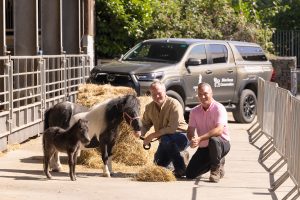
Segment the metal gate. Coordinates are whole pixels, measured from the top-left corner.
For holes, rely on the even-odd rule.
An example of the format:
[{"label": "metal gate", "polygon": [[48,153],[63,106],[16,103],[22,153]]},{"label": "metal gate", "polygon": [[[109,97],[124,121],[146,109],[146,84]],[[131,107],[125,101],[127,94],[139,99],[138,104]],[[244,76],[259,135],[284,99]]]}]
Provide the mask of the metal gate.
[{"label": "metal gate", "polygon": [[272,41],[274,45],[275,53],[275,55],[280,56],[296,56],[297,58],[297,64],[299,69],[300,65],[299,67],[300,61],[300,30],[276,30],[273,35],[272,37]]},{"label": "metal gate", "polygon": [[91,66],[89,55],[56,55],[54,56],[10,56],[0,57],[0,150],[6,150],[8,144],[20,143],[31,137],[39,134],[43,129],[43,114],[46,109],[59,102],[67,100],[74,102],[76,100],[78,85],[84,83],[88,79]]}]

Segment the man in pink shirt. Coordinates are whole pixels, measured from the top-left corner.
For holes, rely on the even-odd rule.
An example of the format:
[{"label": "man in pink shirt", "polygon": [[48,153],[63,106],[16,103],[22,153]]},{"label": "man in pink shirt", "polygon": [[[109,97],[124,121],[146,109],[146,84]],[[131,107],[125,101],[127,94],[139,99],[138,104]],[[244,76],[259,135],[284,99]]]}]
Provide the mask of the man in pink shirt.
[{"label": "man in pink shirt", "polygon": [[223,105],[213,99],[213,94],[211,86],[206,83],[200,83],[198,86],[198,96],[200,104],[190,111],[189,123],[187,136],[190,141],[190,145],[192,148],[199,147],[192,157],[186,169],[186,178],[191,179],[210,171],[210,176],[209,178],[211,182],[218,182],[224,175],[225,155],[230,151],[230,139],[228,131],[227,116],[227,111]]}]

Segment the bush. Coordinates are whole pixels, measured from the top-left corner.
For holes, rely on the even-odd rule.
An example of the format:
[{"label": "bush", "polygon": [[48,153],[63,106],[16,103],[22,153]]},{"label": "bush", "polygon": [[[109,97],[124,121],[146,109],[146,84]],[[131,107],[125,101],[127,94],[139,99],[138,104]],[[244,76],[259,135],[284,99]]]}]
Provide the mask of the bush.
[{"label": "bush", "polygon": [[240,4],[244,7],[233,7],[228,0],[217,0],[213,1],[201,0],[96,0],[96,18],[97,28],[95,40],[96,46],[96,52],[98,56],[112,58],[120,55],[125,52],[135,44],[144,39],[153,38],[191,38],[214,39],[228,39],[245,41],[258,43],[267,49],[272,48],[272,43],[269,42],[272,34],[270,29],[262,27],[258,15],[251,15],[253,9],[248,8],[246,4]]}]

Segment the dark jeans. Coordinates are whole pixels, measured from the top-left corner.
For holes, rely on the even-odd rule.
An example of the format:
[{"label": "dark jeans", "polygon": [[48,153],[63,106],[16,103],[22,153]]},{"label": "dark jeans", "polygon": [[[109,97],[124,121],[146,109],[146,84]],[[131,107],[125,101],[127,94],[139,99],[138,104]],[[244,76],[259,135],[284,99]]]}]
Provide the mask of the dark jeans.
[{"label": "dark jeans", "polygon": [[220,137],[212,137],[209,139],[209,143],[208,147],[204,148],[198,148],[198,149],[192,157],[187,167],[186,172],[186,178],[191,179],[195,178],[198,176],[210,171],[211,167],[214,166],[219,166],[220,164],[220,160],[229,152],[230,148],[230,143],[224,139]]},{"label": "dark jeans", "polygon": [[170,134],[164,135],[160,138],[160,142],[157,150],[154,157],[154,161],[157,165],[161,166],[166,167],[172,162],[176,172],[177,169],[178,170],[185,170],[185,166],[184,161],[181,155],[180,156],[180,151],[181,151],[185,150],[188,146],[188,140],[185,133],[177,133],[173,134]]}]

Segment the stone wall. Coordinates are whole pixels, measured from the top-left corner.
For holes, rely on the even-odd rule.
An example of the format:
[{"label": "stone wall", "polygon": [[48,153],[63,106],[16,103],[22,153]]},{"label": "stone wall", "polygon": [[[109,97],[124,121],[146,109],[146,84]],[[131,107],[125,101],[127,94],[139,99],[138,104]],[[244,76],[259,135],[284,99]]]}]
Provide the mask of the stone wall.
[{"label": "stone wall", "polygon": [[[275,72],[275,76],[273,80],[273,81],[278,83],[279,87],[284,88],[289,90],[294,94],[297,90],[297,73],[292,73],[292,71],[296,71],[297,69],[296,57],[276,57],[269,60],[271,61]],[[292,80],[292,75],[293,77],[293,83]],[[293,87],[296,87],[296,91],[295,92],[295,88]],[[295,76],[296,74],[296,78]]]}]

